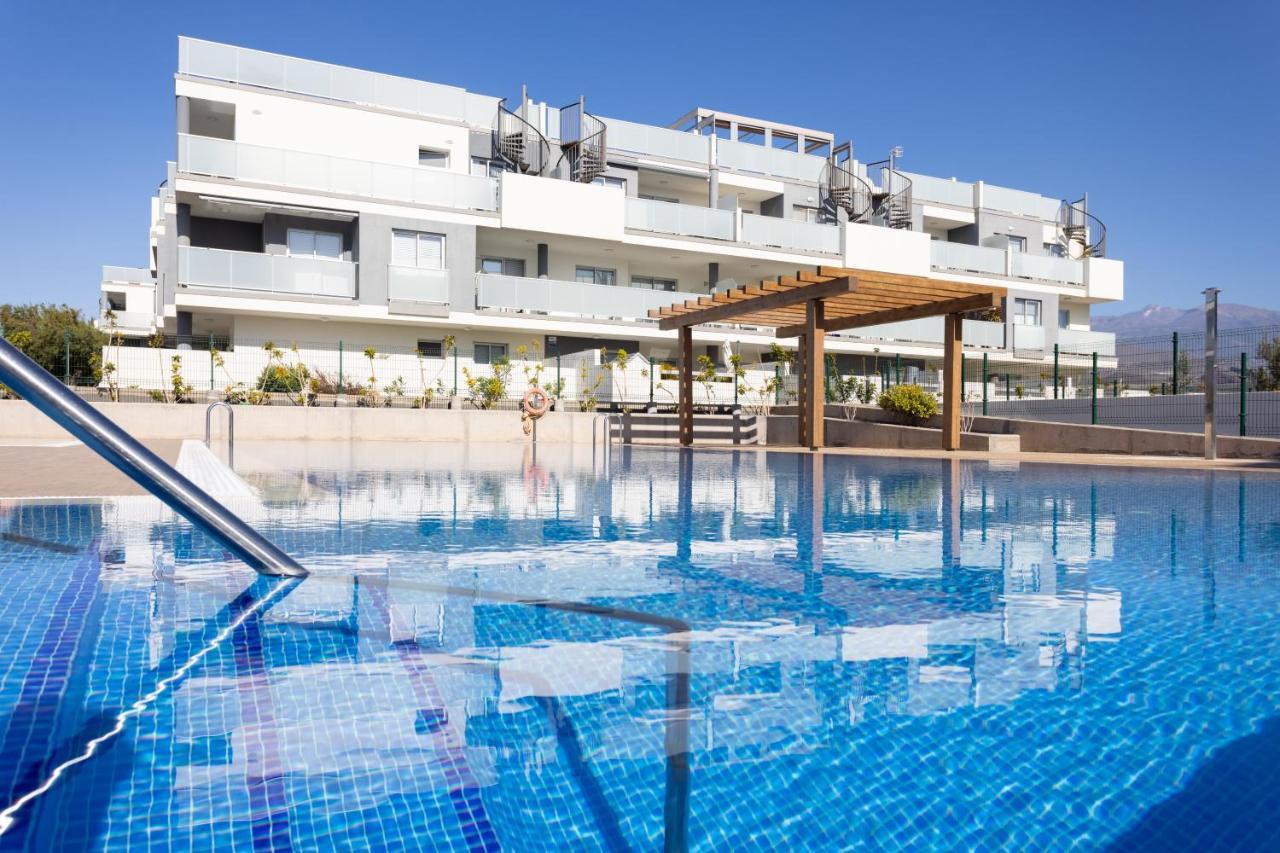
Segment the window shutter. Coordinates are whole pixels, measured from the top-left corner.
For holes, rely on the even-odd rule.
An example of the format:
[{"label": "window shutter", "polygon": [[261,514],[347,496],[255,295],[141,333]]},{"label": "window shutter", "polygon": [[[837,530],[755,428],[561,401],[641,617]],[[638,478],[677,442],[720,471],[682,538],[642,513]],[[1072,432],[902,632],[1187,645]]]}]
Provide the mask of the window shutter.
[{"label": "window shutter", "polygon": [[442,235],[424,234],[418,234],[418,259],[417,266],[426,269],[443,269],[443,239]]},{"label": "window shutter", "polygon": [[411,267],[417,266],[417,248],[416,233],[411,231],[393,230],[392,251],[392,265]]}]

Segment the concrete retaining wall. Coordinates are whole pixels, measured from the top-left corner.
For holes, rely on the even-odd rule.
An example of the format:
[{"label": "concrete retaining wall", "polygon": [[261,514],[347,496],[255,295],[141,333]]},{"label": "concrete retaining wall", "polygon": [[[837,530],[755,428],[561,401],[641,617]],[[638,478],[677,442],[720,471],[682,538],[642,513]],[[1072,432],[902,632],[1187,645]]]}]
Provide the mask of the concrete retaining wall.
[{"label": "concrete retaining wall", "polygon": [[[236,406],[234,415],[237,440],[412,441],[435,442],[528,442],[518,412],[510,411],[280,407],[272,406]],[[203,439],[205,405],[93,403],[89,404],[139,439]],[[0,400],[0,439],[66,439],[68,433],[25,401]],[[537,423],[538,441],[550,443],[591,443],[592,413],[550,412]],[[225,428],[226,413],[216,410],[214,417],[214,434],[220,436]]]},{"label": "concrete retaining wall", "polygon": [[[1203,435],[1192,433],[1039,421],[977,416],[972,419],[971,429],[975,432],[996,435],[1017,435],[1020,439],[1022,452],[1107,453],[1138,455],[1202,456],[1204,448]],[[1219,434],[1218,455],[1224,458],[1280,458],[1280,440],[1263,438],[1244,438]],[[852,409],[856,421],[890,424],[895,416],[876,407],[858,406]],[[827,406],[828,425],[833,415],[846,416],[846,407]],[[940,429],[942,424],[941,417],[935,417],[927,425]]]},{"label": "concrete retaining wall", "polygon": [[[939,450],[942,446],[941,430],[936,428],[908,426],[860,420],[850,420],[827,417],[824,427],[826,446],[916,450]],[[1016,453],[1021,449],[1018,435],[1002,435],[966,433],[961,436],[961,449],[987,452]],[[767,437],[770,445],[784,446],[797,444],[797,417],[789,415],[768,417]]]}]

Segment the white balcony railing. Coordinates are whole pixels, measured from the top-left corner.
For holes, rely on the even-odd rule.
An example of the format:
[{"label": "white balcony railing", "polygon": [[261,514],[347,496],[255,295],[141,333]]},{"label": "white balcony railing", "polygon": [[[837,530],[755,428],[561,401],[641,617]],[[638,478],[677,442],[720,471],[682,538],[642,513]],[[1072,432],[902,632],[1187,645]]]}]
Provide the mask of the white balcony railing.
[{"label": "white balcony railing", "polygon": [[508,276],[482,273],[477,275],[477,309],[495,309],[607,319],[646,319],[649,309],[665,307],[688,298],[690,294],[617,286],[598,285],[569,281]]},{"label": "white balcony railing", "polygon": [[388,266],[388,295],[390,300],[427,303],[447,305],[450,301],[449,288],[449,274],[447,270],[423,269],[393,265]]},{"label": "white balcony railing", "polygon": [[1059,351],[1064,354],[1083,355],[1089,355],[1096,352],[1101,356],[1115,357],[1115,334],[1090,330],[1058,329],[1058,341]]},{"label": "white balcony railing", "polygon": [[938,203],[962,207],[974,207],[973,184],[924,175],[903,172],[911,181],[911,192],[913,201]]},{"label": "white balcony railing", "polygon": [[1033,255],[1021,252],[1013,252],[1011,260],[1011,269],[1013,277],[1063,283],[1084,286],[1083,261],[1060,257]]},{"label": "white balcony railing", "polygon": [[498,98],[475,94],[459,88],[190,38],[179,37],[179,73],[272,90],[371,106],[424,116],[437,117],[490,128],[496,115]]},{"label": "white balcony railing", "polygon": [[734,212],[685,204],[638,198],[627,198],[626,217],[626,227],[677,235],[703,237],[724,240],[734,240]]},{"label": "white balcony railing", "polygon": [[1057,218],[1060,201],[1029,192],[991,185],[984,183],[982,191],[982,202],[984,208],[1055,222]]},{"label": "white balcony railing", "polygon": [[1024,325],[1015,323],[1010,326],[1012,334],[1012,348],[1015,352],[1024,351],[1042,352],[1045,348],[1045,331],[1042,326]]},{"label": "white balcony railing", "polygon": [[743,212],[741,240],[750,244],[819,253],[835,254],[840,251],[840,228],[835,226],[752,214]]},{"label": "white balcony railing", "polygon": [[[840,337],[872,341],[889,341],[942,346],[944,339],[944,321],[942,317],[932,317],[914,320],[864,327],[836,334]],[[1003,349],[1005,345],[1004,324],[996,322],[965,320],[963,326],[963,342],[965,347],[980,349]]]},{"label": "white balcony railing", "polygon": [[200,287],[288,294],[350,298],[355,298],[356,264],[350,262],[183,246],[179,248],[179,280],[181,284]]},{"label": "white balcony railing", "polygon": [[497,209],[497,181],[491,178],[422,167],[380,163],[254,145],[202,136],[179,134],[178,170],[183,173],[218,177],[277,186],[468,210],[492,211]]},{"label": "white balcony railing", "polygon": [[822,157],[742,142],[721,139],[717,141],[717,165],[737,171],[756,173],[812,183],[819,180],[825,161]]},{"label": "white balcony railing", "polygon": [[705,167],[709,160],[709,138],[692,133],[609,118],[603,118],[607,128],[607,141],[610,151],[620,151],[694,163]]},{"label": "white balcony railing", "polygon": [[[149,331],[153,328],[156,316],[148,312],[113,311],[115,328],[121,331]],[[105,331],[109,331],[113,322],[104,315],[98,321],[98,327]]]},{"label": "white balcony railing", "polygon": [[103,265],[102,270],[102,281],[132,284],[154,285],[155,281],[150,269]]},{"label": "white balcony railing", "polygon": [[932,268],[995,275],[1004,275],[1006,270],[1006,252],[1000,249],[956,243],[933,239],[930,244]]}]

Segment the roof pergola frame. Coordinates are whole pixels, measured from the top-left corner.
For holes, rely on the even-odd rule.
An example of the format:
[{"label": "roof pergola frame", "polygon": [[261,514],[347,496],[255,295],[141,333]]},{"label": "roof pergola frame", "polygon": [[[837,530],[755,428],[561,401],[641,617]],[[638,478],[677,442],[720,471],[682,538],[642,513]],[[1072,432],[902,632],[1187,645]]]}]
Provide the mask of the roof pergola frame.
[{"label": "roof pergola frame", "polygon": [[944,316],[944,449],[957,450],[960,446],[960,411],[962,400],[961,352],[964,314],[1000,307],[1008,294],[1005,288],[919,276],[821,266],[816,273],[807,271],[741,286],[648,312],[662,330],[679,330],[681,354],[679,416],[681,445],[692,444],[692,328],[697,325],[728,322],[774,328],[777,338],[799,338],[799,443],[817,451],[823,444],[825,333],[936,316]]}]

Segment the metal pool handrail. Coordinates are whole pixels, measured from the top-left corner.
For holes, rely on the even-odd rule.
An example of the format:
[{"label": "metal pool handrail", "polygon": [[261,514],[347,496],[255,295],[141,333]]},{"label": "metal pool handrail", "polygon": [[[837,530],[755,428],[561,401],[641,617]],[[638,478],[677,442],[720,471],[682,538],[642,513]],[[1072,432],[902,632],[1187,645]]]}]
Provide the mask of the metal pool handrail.
[{"label": "metal pool handrail", "polygon": [[262,574],[295,577],[305,577],[308,571],[262,535],[226,509],[188,479],[69,389],[6,340],[0,337],[0,383],[5,384],[111,464]]},{"label": "metal pool handrail", "polygon": [[606,413],[595,416],[592,423],[592,437],[593,467],[595,463],[597,440],[601,433],[600,426],[603,421],[604,428],[603,433],[604,445],[603,458],[606,471],[608,470],[611,460],[611,451],[613,442],[611,425],[615,420],[618,424],[620,433],[622,429],[622,416],[614,413]]},{"label": "metal pool handrail", "polygon": [[228,414],[227,438],[228,446],[227,466],[234,469],[234,410],[232,406],[225,402],[218,401],[210,404],[206,409],[204,442],[206,446],[211,448],[211,424],[213,411],[217,408],[225,408]]}]

